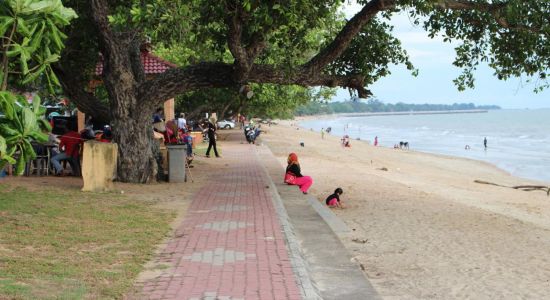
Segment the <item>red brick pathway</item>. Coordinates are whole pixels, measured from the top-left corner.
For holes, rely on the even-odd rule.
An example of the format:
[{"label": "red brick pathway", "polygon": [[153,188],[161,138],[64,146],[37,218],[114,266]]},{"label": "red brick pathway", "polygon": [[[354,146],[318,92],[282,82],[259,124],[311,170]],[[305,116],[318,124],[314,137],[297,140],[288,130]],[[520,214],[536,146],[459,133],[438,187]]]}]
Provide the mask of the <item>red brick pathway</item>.
[{"label": "red brick pathway", "polygon": [[222,160],[231,167],[210,175],[211,181],[195,195],[185,218],[177,229],[174,238],[170,240],[156,262],[168,266],[155,278],[142,283],[137,299],[296,299],[302,298],[292,269],[280,224],[272,202],[270,190],[265,187],[270,183],[268,178],[254,154],[254,145],[231,143],[223,144],[223,159],[211,158],[209,160]]}]

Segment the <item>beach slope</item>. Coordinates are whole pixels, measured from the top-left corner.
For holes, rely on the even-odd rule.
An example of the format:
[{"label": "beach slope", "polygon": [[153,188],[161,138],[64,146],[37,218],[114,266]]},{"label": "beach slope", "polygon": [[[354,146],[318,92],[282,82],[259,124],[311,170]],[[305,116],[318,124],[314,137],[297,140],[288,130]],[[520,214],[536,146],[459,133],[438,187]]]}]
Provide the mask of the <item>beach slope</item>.
[{"label": "beach slope", "polygon": [[514,177],[489,164],[473,160],[371,146],[364,142],[352,141],[352,148],[341,148],[339,137],[325,135],[323,140],[320,133],[292,126],[290,122],[282,122],[278,125],[268,127],[261,140],[270,148],[282,165],[286,165],[286,158],[289,152],[297,152],[302,168],[302,173],[313,177],[314,183],[310,192],[322,202],[337,186],[344,189],[343,200],[347,209],[334,211],[353,231],[353,235],[342,240],[363,267],[366,274],[382,297],[386,299],[430,299],[469,298],[482,299],[521,298],[542,299],[550,293],[550,236],[550,198],[542,191],[524,191],[476,183],[475,179],[511,186],[526,184],[544,184]]}]

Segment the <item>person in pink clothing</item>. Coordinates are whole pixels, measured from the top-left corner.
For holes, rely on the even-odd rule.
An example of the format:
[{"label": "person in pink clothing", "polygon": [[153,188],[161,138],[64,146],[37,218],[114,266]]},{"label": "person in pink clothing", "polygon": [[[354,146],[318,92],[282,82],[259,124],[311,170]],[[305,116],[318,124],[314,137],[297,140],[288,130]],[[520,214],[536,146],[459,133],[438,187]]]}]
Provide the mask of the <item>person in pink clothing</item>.
[{"label": "person in pink clothing", "polygon": [[303,194],[307,194],[308,191],[313,182],[312,178],[310,176],[306,176],[302,175],[297,155],[294,153],[290,153],[287,160],[288,165],[287,165],[285,177],[285,183],[292,185],[298,185]]}]

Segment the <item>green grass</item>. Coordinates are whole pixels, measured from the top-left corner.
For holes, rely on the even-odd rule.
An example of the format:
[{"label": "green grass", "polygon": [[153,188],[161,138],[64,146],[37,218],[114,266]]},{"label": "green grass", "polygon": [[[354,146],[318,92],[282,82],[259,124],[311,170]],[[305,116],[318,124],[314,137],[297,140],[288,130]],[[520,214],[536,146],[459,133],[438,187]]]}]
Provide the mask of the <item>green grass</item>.
[{"label": "green grass", "polygon": [[169,223],[175,215],[154,207],[152,202],[135,201],[119,194],[97,194],[83,193],[75,190],[65,191],[49,189],[40,192],[0,185],[0,299],[119,299],[131,288],[133,281],[151,255],[155,246],[169,230]]}]

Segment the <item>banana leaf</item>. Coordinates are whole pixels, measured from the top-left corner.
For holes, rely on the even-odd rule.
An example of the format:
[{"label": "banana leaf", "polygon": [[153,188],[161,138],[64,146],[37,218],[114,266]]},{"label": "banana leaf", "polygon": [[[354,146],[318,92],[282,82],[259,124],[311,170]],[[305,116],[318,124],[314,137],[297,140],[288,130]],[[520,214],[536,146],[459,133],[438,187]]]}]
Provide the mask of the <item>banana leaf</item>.
[{"label": "banana leaf", "polygon": [[14,106],[15,102],[15,98],[12,93],[6,92],[0,92],[0,111],[4,114],[6,119],[11,120],[14,118],[15,114]]},{"label": "banana leaf", "polygon": [[24,156],[24,152],[21,144],[18,144],[19,156],[15,165],[15,174],[17,175],[21,175],[23,174],[26,162]]},{"label": "banana leaf", "polygon": [[1,157],[1,156],[5,155],[7,151],[7,144],[5,139],[3,138],[5,137],[0,136],[0,159]]},{"label": "banana leaf", "polygon": [[33,111],[29,108],[28,107],[24,107],[22,117],[23,121],[24,135],[25,136],[38,129],[37,124],[37,120],[36,116]]},{"label": "banana leaf", "polygon": [[19,131],[13,128],[8,124],[7,123],[4,123],[0,124],[0,134],[6,139],[11,137],[16,136],[22,137],[22,133]]},{"label": "banana leaf", "polygon": [[14,20],[13,18],[9,16],[4,16],[6,17],[0,17],[0,36],[4,36],[4,35],[8,29],[13,24]]},{"label": "banana leaf", "polygon": [[50,132],[52,129],[50,123],[46,120],[41,118],[41,119],[38,120],[39,124],[39,126],[42,130]]},{"label": "banana leaf", "polygon": [[35,113],[36,114],[39,110],[41,102],[40,96],[36,95],[33,97],[32,103],[33,107],[33,113]]},{"label": "banana leaf", "polygon": [[33,148],[31,143],[26,139],[22,141],[22,147],[24,151],[23,150],[23,155],[25,162],[28,162],[36,158],[36,153]]},{"label": "banana leaf", "polygon": [[36,141],[40,143],[46,143],[48,140],[48,135],[45,134],[39,131],[33,131],[28,135]]},{"label": "banana leaf", "polygon": [[23,36],[27,37],[31,37],[32,35],[30,30],[27,25],[25,20],[22,18],[18,17],[17,20],[17,31],[24,35]]}]

